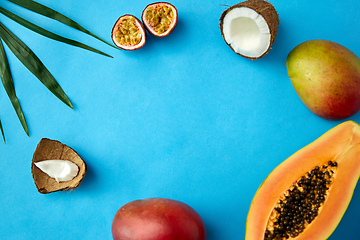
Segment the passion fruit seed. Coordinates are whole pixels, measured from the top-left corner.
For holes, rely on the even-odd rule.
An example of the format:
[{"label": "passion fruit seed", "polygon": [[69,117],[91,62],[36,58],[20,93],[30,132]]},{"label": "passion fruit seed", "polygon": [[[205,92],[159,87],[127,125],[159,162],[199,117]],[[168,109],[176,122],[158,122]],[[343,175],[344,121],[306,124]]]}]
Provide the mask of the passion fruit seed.
[{"label": "passion fruit seed", "polygon": [[115,32],[115,40],[120,44],[126,46],[135,45],[139,44],[142,38],[142,34],[138,28],[135,24],[135,19],[129,16],[130,17],[125,17],[121,19],[118,28]]},{"label": "passion fruit seed", "polygon": [[327,192],[331,186],[333,176],[336,172],[337,162],[329,161],[327,165],[319,166],[316,167],[304,175],[289,188],[278,201],[275,206],[268,221],[267,227],[264,236],[264,240],[282,240],[296,237],[303,232],[306,228],[318,215],[319,210],[323,205],[327,196]]},{"label": "passion fruit seed", "polygon": [[145,18],[152,26],[156,33],[161,34],[165,32],[169,29],[169,27],[172,22],[174,17],[174,13],[171,7],[164,5],[159,5],[155,6],[151,6],[147,8],[145,14]]}]

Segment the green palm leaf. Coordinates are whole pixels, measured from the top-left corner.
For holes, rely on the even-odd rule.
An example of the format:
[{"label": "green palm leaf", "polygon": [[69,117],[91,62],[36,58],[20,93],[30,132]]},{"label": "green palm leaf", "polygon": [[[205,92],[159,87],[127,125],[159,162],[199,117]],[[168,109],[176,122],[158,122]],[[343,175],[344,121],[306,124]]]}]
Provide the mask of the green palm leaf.
[{"label": "green palm leaf", "polygon": [[[27,135],[29,135],[28,129],[25,118],[18,99],[16,95],[15,89],[4,47],[2,41],[6,44],[16,57],[21,61],[23,65],[43,83],[54,95],[71,108],[73,107],[71,102],[58,83],[49,71],[40,60],[32,51],[29,47],[0,22],[0,71],[2,83],[18,116],[19,119]],[[7,0],[13,3],[25,8],[29,10],[42,15],[60,22],[73,28],[81,31],[115,48],[116,47],[92,33],[74,21],[58,12],[41,4],[31,0]],[[94,48],[81,43],[58,35],[36,25],[5,9],[0,6],[0,13],[1,13],[14,21],[31,30],[48,38],[91,51],[110,57],[111,56]],[[0,130],[5,143],[5,137],[0,120]]]},{"label": "green palm leaf", "polygon": [[[13,81],[10,70],[9,65],[2,41],[0,41],[0,71],[2,83],[6,91],[20,121],[27,135],[29,136],[29,134],[27,124],[21,107],[15,92],[15,89]],[[3,130],[2,133],[3,135]],[[4,139],[4,134],[3,137]]]},{"label": "green palm leaf", "polygon": [[40,27],[24,19],[5,9],[0,6],[0,13],[1,13],[20,24],[27,28],[44,36],[52,39],[57,41],[64,42],[64,43],[78,47],[91,51],[104,55],[108,57],[112,57],[111,56],[105,53],[86,45],[76,41],[60,36]]},{"label": "green palm leaf", "polygon": [[14,54],[23,64],[26,67],[56,96],[67,105],[72,108],[73,108],[72,104],[58,83],[52,75],[35,54],[17,37],[8,29],[0,22],[0,36],[9,48]]},{"label": "green palm leaf", "polygon": [[76,22],[60,13],[52,9],[34,1],[30,0],[7,0],[27,9],[42,15],[60,22],[73,28],[81,31],[105,43],[110,46],[116,48],[116,47],[89,31]]},{"label": "green palm leaf", "polygon": [[6,143],[4,134],[1,122],[0,120],[0,131],[1,131],[4,143]]}]

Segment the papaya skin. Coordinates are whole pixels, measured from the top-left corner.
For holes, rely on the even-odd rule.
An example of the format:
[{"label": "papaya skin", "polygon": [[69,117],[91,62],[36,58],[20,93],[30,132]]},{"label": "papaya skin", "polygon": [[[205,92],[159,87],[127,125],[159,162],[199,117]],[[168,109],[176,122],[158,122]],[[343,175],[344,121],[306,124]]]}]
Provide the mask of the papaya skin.
[{"label": "papaya skin", "polygon": [[334,175],[334,180],[330,188],[323,206],[319,210],[318,215],[298,237],[290,239],[299,240],[312,240],[327,239],[337,227],[349,204],[360,175],[360,125],[352,121],[347,121],[331,129],[312,143],[296,152],[271,172],[258,189],[252,201],[247,218],[245,240],[263,240],[267,222],[274,207],[277,201],[287,189],[299,179],[307,172],[317,166],[326,164],[329,161],[336,161],[338,164],[337,170]]},{"label": "papaya skin", "polygon": [[302,43],[295,47],[289,54],[286,61],[287,71],[293,86],[298,95],[304,104],[315,114],[325,119],[332,120],[339,120],[347,118],[357,113],[360,109],[360,60],[352,51],[337,43],[326,40],[311,40]]}]

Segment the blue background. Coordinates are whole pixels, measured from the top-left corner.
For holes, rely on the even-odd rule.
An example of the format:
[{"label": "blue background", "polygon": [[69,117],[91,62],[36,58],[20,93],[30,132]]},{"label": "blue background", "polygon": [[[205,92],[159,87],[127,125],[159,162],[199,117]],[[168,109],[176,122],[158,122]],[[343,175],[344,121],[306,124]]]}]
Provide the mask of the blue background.
[{"label": "blue background", "polygon": [[[360,56],[360,28],[359,1],[271,0],[279,14],[280,24],[273,48],[263,59],[252,61],[236,54],[225,44],[219,30],[219,17],[227,7],[221,5],[234,5],[237,1],[208,1],[172,0],[179,13],[178,24],[172,33],[163,39],[148,35],[145,47],[133,52],[120,51],[86,35],[54,21],[33,13],[6,1],[0,0],[2,6],[49,30],[92,46],[114,56],[110,58],[45,38],[24,28],[0,14],[0,20],[28,45],[49,69],[74,104],[74,110],[68,107],[55,97],[6,49],[17,93],[30,129],[30,138],[25,134],[4,89],[0,87],[0,117],[6,137],[6,144],[0,143],[0,239],[111,239],[111,225],[114,214],[123,205],[132,200],[151,197],[164,197],[183,201],[195,209],[205,221],[209,240],[232,240],[244,238],[246,218],[250,203],[259,185],[274,168],[293,153],[316,139],[325,132],[343,121],[330,121],[319,118],[305,107],[295,92],[288,77],[285,63],[287,55],[297,44],[312,39],[328,39],[342,44]],[[31,173],[31,160],[37,144],[44,137],[60,141],[76,150],[88,165],[88,172],[79,188],[69,192],[60,192],[44,195],[37,192]],[[111,29],[120,15],[132,14],[140,18],[142,10],[151,2],[143,0],[133,1],[98,0],[94,1],[60,1],[38,0],[42,3],[66,15],[109,42]],[[360,192],[358,187],[344,217],[329,240],[359,239]],[[349,119],[360,122],[360,113]]]}]

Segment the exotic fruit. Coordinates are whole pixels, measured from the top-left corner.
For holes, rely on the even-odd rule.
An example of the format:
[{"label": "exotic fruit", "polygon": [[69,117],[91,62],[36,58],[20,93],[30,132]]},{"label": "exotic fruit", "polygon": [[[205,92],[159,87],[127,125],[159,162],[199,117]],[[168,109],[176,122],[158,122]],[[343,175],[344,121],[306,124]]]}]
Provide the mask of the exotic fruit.
[{"label": "exotic fruit", "polygon": [[142,23],[135,16],[129,15],[124,15],[119,18],[116,22],[112,30],[111,37],[116,46],[125,50],[135,50],[141,48],[145,44],[146,40],[145,30]]},{"label": "exotic fruit", "polygon": [[288,74],[295,90],[302,101],[313,113],[325,119],[332,120],[339,120],[347,118],[357,113],[360,109],[360,60],[353,52],[341,45],[331,41],[325,40],[311,40],[302,43],[297,46],[289,53],[286,63]]},{"label": "exotic fruit", "polygon": [[188,205],[182,202],[174,200],[162,198],[149,198],[142,200],[137,200],[127,203],[118,210],[113,220],[112,227],[112,235],[114,240],[206,240],[206,233],[204,224],[198,213]]},{"label": "exotic fruit", "polygon": [[162,37],[167,36],[175,27],[177,23],[178,17],[177,9],[173,5],[169,3],[163,2],[157,2],[148,5],[144,10],[142,14],[142,20],[146,28],[151,34],[155,36]]},{"label": "exotic fruit", "polygon": [[252,201],[247,218],[245,240],[283,240],[287,239],[306,240],[320,240],[327,239],[336,228],[348,206],[360,175],[360,125],[351,121],[347,121],[330,130],[314,142],[295,153],[276,168],[262,183]]},{"label": "exotic fruit", "polygon": [[274,43],[279,23],[278,15],[273,5],[266,1],[262,0],[250,0],[234,5],[223,12],[220,18],[220,24],[221,34],[225,41],[234,52],[246,58],[253,59],[259,59],[268,53]]}]

